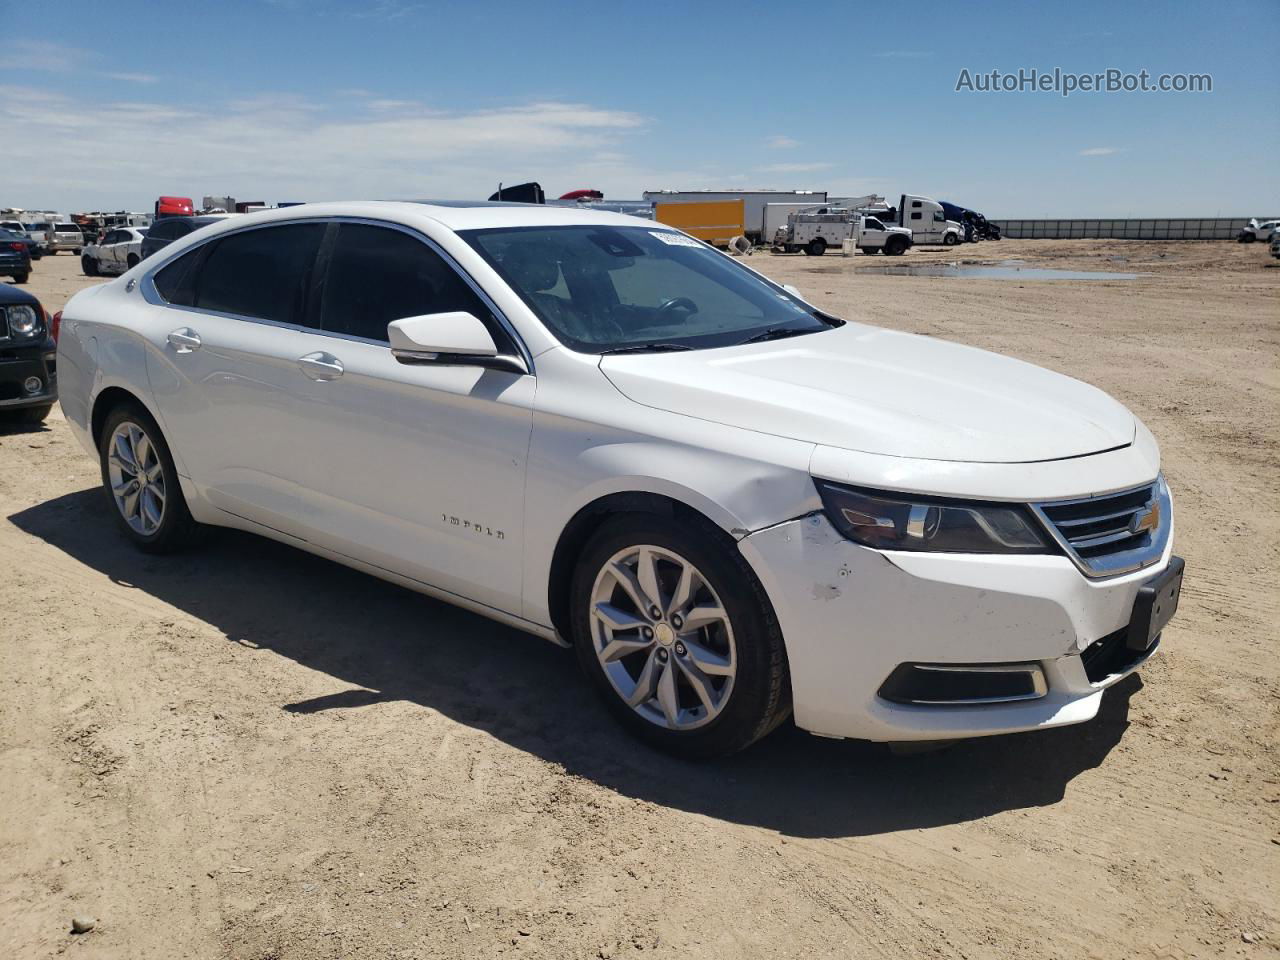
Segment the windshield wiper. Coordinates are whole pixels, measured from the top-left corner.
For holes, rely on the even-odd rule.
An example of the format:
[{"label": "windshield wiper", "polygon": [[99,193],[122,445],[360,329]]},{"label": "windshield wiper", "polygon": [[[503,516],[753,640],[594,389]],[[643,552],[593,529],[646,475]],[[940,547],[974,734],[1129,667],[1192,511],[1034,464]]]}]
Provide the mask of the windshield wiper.
[{"label": "windshield wiper", "polygon": [[691,350],[693,348],[685,344],[675,343],[652,342],[628,345],[604,350],[600,352],[600,356],[639,353],[685,351]]},{"label": "windshield wiper", "polygon": [[792,337],[817,332],[817,329],[812,329],[788,327],[771,327],[759,333],[738,342],[737,345],[742,345]]}]

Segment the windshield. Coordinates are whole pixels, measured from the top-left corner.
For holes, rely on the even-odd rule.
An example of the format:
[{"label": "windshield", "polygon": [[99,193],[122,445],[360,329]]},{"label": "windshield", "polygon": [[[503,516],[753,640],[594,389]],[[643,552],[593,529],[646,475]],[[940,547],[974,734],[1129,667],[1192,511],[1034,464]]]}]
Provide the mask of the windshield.
[{"label": "windshield", "polygon": [[580,352],[601,353],[629,349],[687,349],[724,346],[757,339],[814,332],[842,322],[818,313],[740,264],[680,232],[645,228],[584,225],[463,231],[461,235],[496,269],[561,342]]},{"label": "windshield", "polygon": [[55,228],[55,232],[80,232],[79,228],[76,224],[70,223],[58,223]]}]

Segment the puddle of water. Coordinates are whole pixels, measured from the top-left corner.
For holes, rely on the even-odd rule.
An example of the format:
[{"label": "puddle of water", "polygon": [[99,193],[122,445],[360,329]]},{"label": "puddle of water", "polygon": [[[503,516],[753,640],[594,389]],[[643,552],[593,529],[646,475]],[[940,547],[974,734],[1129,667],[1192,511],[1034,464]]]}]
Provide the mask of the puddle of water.
[{"label": "puddle of water", "polygon": [[859,272],[901,276],[962,277],[1023,280],[1132,280],[1145,275],[1134,273],[1098,271],[1083,271],[1023,266],[1023,261],[1009,260],[995,263],[984,263],[969,261],[944,263],[940,262],[870,267],[860,267]]}]

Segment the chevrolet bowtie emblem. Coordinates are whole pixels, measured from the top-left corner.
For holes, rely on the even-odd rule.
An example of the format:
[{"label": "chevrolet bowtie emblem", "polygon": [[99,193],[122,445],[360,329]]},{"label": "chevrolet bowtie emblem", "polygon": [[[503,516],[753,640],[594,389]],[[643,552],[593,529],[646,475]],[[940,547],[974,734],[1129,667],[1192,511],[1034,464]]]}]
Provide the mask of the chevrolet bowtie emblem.
[{"label": "chevrolet bowtie emblem", "polygon": [[1144,508],[1134,515],[1129,524],[1129,532],[1135,535],[1144,532],[1154,532],[1160,526],[1160,506],[1158,501],[1153,501]]}]

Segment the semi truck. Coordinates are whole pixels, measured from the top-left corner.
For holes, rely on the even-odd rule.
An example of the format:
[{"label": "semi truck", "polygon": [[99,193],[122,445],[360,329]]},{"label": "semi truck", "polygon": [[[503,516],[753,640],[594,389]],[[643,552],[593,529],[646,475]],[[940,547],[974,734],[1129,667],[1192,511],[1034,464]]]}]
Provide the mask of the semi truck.
[{"label": "semi truck", "polygon": [[961,223],[948,219],[941,204],[930,198],[905,194],[900,196],[900,201],[893,218],[898,226],[911,230],[914,245],[956,245],[964,240],[964,229]]},{"label": "semi truck", "polygon": [[866,254],[884,253],[889,256],[901,255],[913,245],[913,231],[903,227],[885,225],[878,217],[859,213],[848,209],[820,206],[792,213],[786,226],[779,228],[773,239],[773,251],[792,253],[802,251],[809,256],[822,256],[828,248],[840,247],[846,239],[852,239],[856,247]]}]

